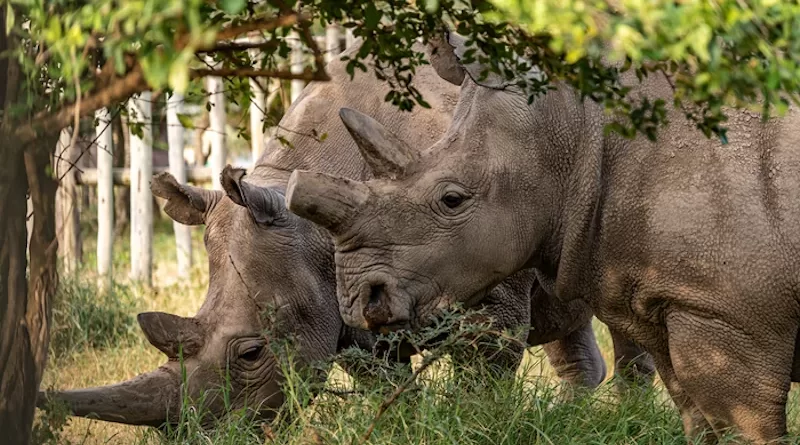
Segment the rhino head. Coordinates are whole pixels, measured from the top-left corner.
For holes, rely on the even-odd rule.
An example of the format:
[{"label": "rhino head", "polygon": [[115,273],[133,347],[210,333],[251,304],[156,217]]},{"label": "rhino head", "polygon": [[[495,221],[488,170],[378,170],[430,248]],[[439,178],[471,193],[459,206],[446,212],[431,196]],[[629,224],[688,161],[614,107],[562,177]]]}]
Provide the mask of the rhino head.
[{"label": "rhino head", "polygon": [[[484,298],[496,284],[522,268],[540,266],[538,255],[551,253],[550,235],[556,232],[563,201],[561,192],[569,167],[541,154],[540,147],[566,150],[578,130],[566,121],[568,103],[533,113],[523,92],[494,75],[477,82],[483,67],[462,65],[458,58],[465,50],[465,39],[453,34],[435,51],[431,61],[441,77],[462,87],[451,125],[443,137],[431,147],[409,147],[372,118],[349,108],[339,113],[374,175],[374,179],[362,182],[297,169],[290,178],[286,197],[289,210],[328,229],[334,238],[340,312],[348,325],[379,331],[425,325],[435,317],[437,312],[457,302],[470,306]],[[557,132],[520,133],[519,128],[557,128]],[[549,126],[548,120],[564,119],[564,127]],[[536,101],[532,107],[548,106],[557,100]],[[514,209],[537,209],[515,215]],[[540,76],[537,70],[529,75]]]},{"label": "rhino head", "polygon": [[40,399],[53,398],[66,402],[75,415],[129,424],[157,426],[176,422],[180,417],[183,399],[188,400],[205,415],[203,421],[207,426],[230,409],[247,408],[268,419],[283,402],[280,366],[271,346],[276,337],[294,339],[298,358],[304,363],[322,360],[334,354],[342,325],[336,309],[330,241],[311,224],[287,211],[281,186],[257,185],[260,177],[254,171],[252,183],[244,180],[245,171],[228,167],[222,174],[223,192],[182,185],[166,172],[154,177],[151,186],[154,194],[167,200],[164,211],[176,221],[190,225],[206,224],[204,240],[209,259],[209,286],[205,302],[194,318],[156,312],[138,314],[138,321],[148,341],[167,356],[167,362],[156,370],[139,375],[128,381],[103,387],[61,391],[40,395]]}]

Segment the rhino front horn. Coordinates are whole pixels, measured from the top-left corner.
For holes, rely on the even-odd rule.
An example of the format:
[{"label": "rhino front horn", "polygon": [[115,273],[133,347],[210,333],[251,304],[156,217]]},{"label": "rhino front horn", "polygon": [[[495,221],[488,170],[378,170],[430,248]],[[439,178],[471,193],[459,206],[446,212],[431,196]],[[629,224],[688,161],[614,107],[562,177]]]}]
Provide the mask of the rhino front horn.
[{"label": "rhino front horn", "polygon": [[144,425],[158,427],[172,419],[178,418],[180,407],[180,388],[178,376],[164,368],[139,375],[127,381],[107,386],[62,391],[40,392],[37,398],[37,406],[41,408],[45,406],[47,401],[52,399],[66,404],[73,415],[132,425]]},{"label": "rhino front horn", "polygon": [[366,201],[369,195],[369,189],[365,184],[352,180],[320,173],[299,170],[295,170],[290,177],[287,188],[286,204],[290,211],[323,227],[334,233],[342,227],[344,223],[351,219]]},{"label": "rhino front horn", "polygon": [[405,174],[408,167],[415,159],[413,150],[401,140],[373,118],[355,110],[347,108],[341,108],[339,115],[345,126],[355,141],[362,155],[376,178],[396,179]]}]

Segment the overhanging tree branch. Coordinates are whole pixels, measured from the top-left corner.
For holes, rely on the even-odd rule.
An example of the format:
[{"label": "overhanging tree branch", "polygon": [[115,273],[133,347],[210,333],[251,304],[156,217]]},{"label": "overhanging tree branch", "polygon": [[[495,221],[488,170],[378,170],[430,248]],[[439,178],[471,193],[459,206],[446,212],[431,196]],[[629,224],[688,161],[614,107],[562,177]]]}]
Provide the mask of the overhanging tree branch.
[{"label": "overhanging tree branch", "polygon": [[90,96],[83,98],[78,102],[66,105],[55,112],[43,112],[35,115],[29,124],[16,129],[15,134],[21,143],[26,146],[37,138],[41,131],[56,131],[69,125],[75,115],[85,116],[104,106],[124,100],[132,95],[146,90],[148,86],[140,67],[136,67],[124,77],[112,83],[104,89],[98,91]]},{"label": "overhanging tree branch", "polygon": [[307,69],[301,73],[292,73],[286,70],[265,70],[241,67],[243,68],[196,69],[191,70],[192,77],[197,78],[209,76],[224,77],[266,77],[280,79],[291,80],[295,79],[307,81],[326,81],[331,80],[329,76],[324,70],[314,71]]}]

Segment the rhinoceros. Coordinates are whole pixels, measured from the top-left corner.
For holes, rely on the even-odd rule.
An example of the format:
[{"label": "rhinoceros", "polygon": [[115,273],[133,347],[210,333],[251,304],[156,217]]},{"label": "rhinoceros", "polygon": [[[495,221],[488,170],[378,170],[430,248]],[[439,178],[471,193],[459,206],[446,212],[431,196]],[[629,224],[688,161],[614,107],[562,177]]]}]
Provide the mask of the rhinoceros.
[{"label": "rhinoceros", "polygon": [[[441,80],[429,66],[419,69],[414,83],[433,108],[406,113],[383,101],[389,87],[371,76],[359,75],[351,82],[342,62],[337,59],[328,64],[331,82],[311,82],[281,120],[280,129],[291,148],[275,139],[269,140],[267,150],[249,175],[241,170],[227,168],[221,177],[225,192],[178,184],[168,173],[153,178],[152,193],[167,200],[164,211],[178,222],[191,225],[205,224],[205,243],[209,259],[209,286],[205,302],[194,318],[156,312],[138,314],[138,321],[149,342],[169,357],[166,365],[112,386],[54,392],[50,396],[67,402],[76,416],[91,415],[106,421],[155,426],[174,422],[180,417],[181,356],[188,378],[186,393],[195,400],[205,392],[224,386],[226,369],[229,374],[231,408],[241,407],[246,403],[267,418],[283,403],[280,372],[268,345],[273,339],[264,337],[266,314],[272,308],[276,325],[270,331],[277,336],[293,336],[296,358],[303,363],[326,360],[345,347],[373,348],[375,337],[371,332],[345,327],[339,314],[335,289],[333,247],[328,232],[286,210],[283,195],[290,173],[296,168],[308,168],[362,180],[370,177],[370,171],[338,117],[339,107],[356,106],[381,118],[398,136],[422,146],[431,145],[447,128],[459,89]],[[592,333],[590,308],[580,302],[561,305],[540,291],[533,274],[524,272],[502,283],[492,294],[486,311],[504,327],[525,326],[534,321],[528,340],[533,344],[542,344],[561,378],[577,385],[596,387],[605,377],[605,366]],[[654,372],[647,356],[624,338],[614,336],[616,356],[624,369],[633,368],[632,378],[649,378]],[[203,408],[210,420],[221,416],[225,409],[221,397],[208,397]],[[344,53],[349,56],[360,47],[358,43]],[[563,315],[559,317],[542,316],[548,311]]]},{"label": "rhinoceros", "polygon": [[[318,172],[296,171],[290,180],[286,198],[290,210],[329,229],[335,241],[340,311],[346,323],[356,327],[422,325],[442,308],[456,302],[480,302],[493,285],[524,268],[534,268],[544,290],[560,301],[586,301],[600,320],[644,347],[654,358],[658,372],[681,413],[687,436],[709,432],[712,439],[728,428],[750,442],[765,443],[786,435],[786,404],[790,383],[800,378],[800,116],[792,109],[785,117],[764,121],[748,110],[729,109],[728,144],[704,136],[680,109],[668,108],[669,125],[659,133],[657,142],[604,133],[610,118],[601,107],[563,82],[528,104],[526,93],[495,75],[479,81],[483,66],[460,63],[468,41],[452,33],[438,50],[437,72],[461,86],[460,98],[447,134],[422,155],[415,142],[391,137],[376,119],[348,108],[339,112],[377,178],[366,182],[338,178]],[[628,72],[623,79],[636,97],[660,98],[672,105],[670,80],[654,74],[639,82]],[[535,69],[526,75],[543,76]]]}]

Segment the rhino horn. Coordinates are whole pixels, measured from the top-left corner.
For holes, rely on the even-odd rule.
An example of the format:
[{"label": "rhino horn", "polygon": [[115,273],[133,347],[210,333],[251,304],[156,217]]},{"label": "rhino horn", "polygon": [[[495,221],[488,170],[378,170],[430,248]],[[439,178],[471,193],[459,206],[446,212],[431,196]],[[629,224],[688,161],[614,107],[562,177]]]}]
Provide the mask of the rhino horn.
[{"label": "rhino horn", "polygon": [[234,168],[229,165],[223,169],[221,176],[221,183],[228,197],[238,205],[247,208],[255,221],[262,225],[270,225],[285,216],[285,198],[280,192],[268,187],[261,187],[244,181],[243,179],[246,174],[245,169]]},{"label": "rhino horn", "polygon": [[376,178],[384,178],[395,179],[405,173],[407,168],[415,159],[414,152],[401,140],[373,118],[355,110],[347,108],[341,108],[339,115],[345,126],[355,141],[362,155]]},{"label": "rhino horn", "polygon": [[181,354],[185,357],[193,356],[201,349],[204,343],[204,332],[199,322],[193,318],[189,318],[161,312],[146,312],[138,314],[137,319],[148,341],[171,359],[178,359]]},{"label": "rhino horn", "polygon": [[369,190],[367,186],[360,182],[341,177],[333,176],[322,173],[295,170],[290,177],[287,188],[286,204],[290,211],[323,227],[334,233],[341,229],[344,223],[351,219],[366,201],[369,195]]},{"label": "rhino horn", "polygon": [[52,400],[65,403],[73,415],[132,425],[143,425],[159,427],[171,419],[178,418],[180,386],[178,375],[163,367],[150,372],[142,374],[121,383],[105,386],[71,390],[47,392],[39,392],[37,399],[37,407],[44,408]]}]

